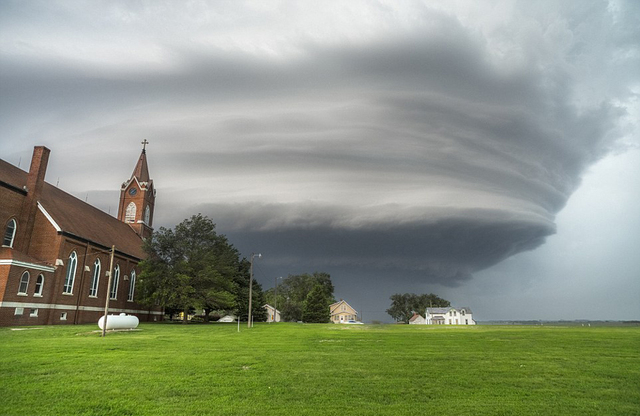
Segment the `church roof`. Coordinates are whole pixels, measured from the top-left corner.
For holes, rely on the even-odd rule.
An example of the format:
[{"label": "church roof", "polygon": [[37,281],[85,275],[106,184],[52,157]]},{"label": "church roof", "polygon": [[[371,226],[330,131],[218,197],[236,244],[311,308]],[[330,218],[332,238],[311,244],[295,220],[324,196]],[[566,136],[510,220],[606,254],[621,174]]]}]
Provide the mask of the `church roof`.
[{"label": "church roof", "polygon": [[[84,240],[109,248],[114,244],[117,251],[141,259],[146,256],[142,248],[142,240],[129,225],[46,182],[45,181],[38,202],[60,229],[63,232]],[[22,189],[27,182],[28,173],[0,159],[0,183],[7,185],[11,188]]]},{"label": "church roof", "polygon": [[134,169],[132,175],[130,179],[137,178],[139,182],[149,182],[150,178],[148,170],[148,165],[146,155],[146,150],[143,149],[136,165]]}]

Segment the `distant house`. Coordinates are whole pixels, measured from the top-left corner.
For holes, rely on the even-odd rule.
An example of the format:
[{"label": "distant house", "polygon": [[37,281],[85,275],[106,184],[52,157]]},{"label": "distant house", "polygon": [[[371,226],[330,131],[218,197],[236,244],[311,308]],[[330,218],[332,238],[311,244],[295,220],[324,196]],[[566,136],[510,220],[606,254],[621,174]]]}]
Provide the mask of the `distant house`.
[{"label": "distant house", "polygon": [[426,321],[424,317],[419,314],[414,313],[414,314],[411,319],[410,317],[409,324],[426,324]]},{"label": "distant house", "polygon": [[329,306],[330,310],[330,318],[331,322],[336,323],[346,323],[349,321],[353,321],[357,320],[357,311],[353,308],[344,300],[340,300],[339,302],[334,303]]},{"label": "distant house", "polygon": [[281,322],[280,311],[276,310],[272,305],[266,304],[262,307],[267,310],[267,318],[266,322]]},{"label": "distant house", "polygon": [[442,308],[426,308],[425,324],[430,325],[476,325],[476,323],[473,319],[471,310],[467,307],[458,308],[448,307]]}]

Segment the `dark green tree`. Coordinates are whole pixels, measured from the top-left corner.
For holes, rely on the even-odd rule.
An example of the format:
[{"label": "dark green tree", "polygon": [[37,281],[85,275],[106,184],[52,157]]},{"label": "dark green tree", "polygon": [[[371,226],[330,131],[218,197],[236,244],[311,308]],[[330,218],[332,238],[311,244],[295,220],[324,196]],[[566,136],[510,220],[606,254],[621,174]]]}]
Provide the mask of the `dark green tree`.
[{"label": "dark green tree", "polygon": [[330,300],[327,296],[325,288],[322,284],[317,284],[308,294],[303,306],[302,320],[306,323],[328,323],[330,319],[330,309],[329,311]]},{"label": "dark green tree", "polygon": [[138,282],[139,302],[149,305],[160,305],[166,308],[184,311],[186,320],[189,310],[195,308],[202,309],[206,312],[217,309],[231,309],[235,304],[235,287],[234,280],[240,268],[239,252],[228,241],[225,236],[216,234],[214,222],[199,213],[177,225],[174,230],[162,227],[145,242],[144,248],[148,255],[147,259],[141,262],[141,272]]},{"label": "dark green tree", "polygon": [[419,295],[406,293],[404,294],[395,294],[390,297],[391,301],[391,307],[385,311],[394,319],[399,322],[403,322],[408,323],[410,318],[416,313],[424,316],[427,307],[445,307],[450,306],[450,302],[432,293]]}]

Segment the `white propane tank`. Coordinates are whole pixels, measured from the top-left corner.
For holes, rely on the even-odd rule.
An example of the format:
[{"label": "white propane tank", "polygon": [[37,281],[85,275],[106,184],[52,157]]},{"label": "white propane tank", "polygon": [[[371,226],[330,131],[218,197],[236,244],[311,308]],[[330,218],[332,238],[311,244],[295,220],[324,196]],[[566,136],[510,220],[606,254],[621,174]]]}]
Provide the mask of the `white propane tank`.
[{"label": "white propane tank", "polygon": [[[136,316],[132,315],[126,315],[124,312],[119,315],[108,315],[107,324],[107,330],[120,329],[135,329],[139,324],[139,320]],[[98,320],[98,325],[100,329],[104,329],[104,321],[105,317],[103,316]]]}]

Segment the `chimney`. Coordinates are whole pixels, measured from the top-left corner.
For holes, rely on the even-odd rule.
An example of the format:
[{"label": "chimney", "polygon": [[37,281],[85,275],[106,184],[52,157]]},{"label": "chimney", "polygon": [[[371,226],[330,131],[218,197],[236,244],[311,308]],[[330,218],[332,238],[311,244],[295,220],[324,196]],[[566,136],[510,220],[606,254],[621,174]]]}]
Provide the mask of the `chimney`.
[{"label": "chimney", "polygon": [[22,224],[18,231],[21,238],[18,239],[19,249],[24,252],[28,252],[35,221],[37,209],[37,203],[42,191],[43,186],[50,153],[49,149],[43,146],[35,146],[33,154],[30,169],[27,176],[27,181],[26,188],[27,194],[23,202],[19,224]]},{"label": "chimney", "polygon": [[31,164],[27,179],[27,191],[36,197],[40,194],[43,185],[49,158],[50,150],[43,146],[35,146],[33,154]]}]

